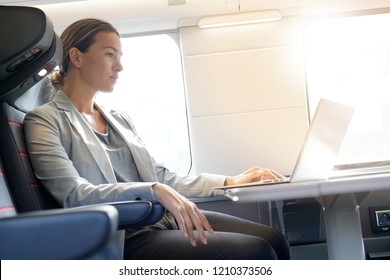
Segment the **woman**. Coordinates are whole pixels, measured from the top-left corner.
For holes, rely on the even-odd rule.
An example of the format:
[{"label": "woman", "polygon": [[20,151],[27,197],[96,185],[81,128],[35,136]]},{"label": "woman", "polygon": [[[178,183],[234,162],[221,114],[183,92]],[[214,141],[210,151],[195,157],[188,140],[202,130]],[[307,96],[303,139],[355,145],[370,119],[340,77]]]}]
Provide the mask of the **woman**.
[{"label": "woman", "polygon": [[122,69],[120,60],[122,53],[119,33],[108,23],[94,19],[84,19],[71,24],[61,35],[64,51],[60,71],[53,74],[51,78],[53,86],[57,91],[52,101],[28,113],[25,119],[25,131],[27,143],[34,171],[43,184],[64,207],[72,207],[89,204],[140,199],[159,202],[167,209],[167,213],[160,222],[150,227],[126,232],[124,258],[131,259],[214,259],[218,258],[243,259],[290,259],[288,243],[281,234],[268,227],[222,214],[201,211],[186,197],[207,196],[217,195],[214,186],[230,185],[280,177],[277,173],[270,170],[254,167],[235,177],[206,174],[195,176],[181,176],[156,163],[150,155],[138,136],[130,119],[123,112],[107,111],[94,102],[97,92],[111,92]]}]

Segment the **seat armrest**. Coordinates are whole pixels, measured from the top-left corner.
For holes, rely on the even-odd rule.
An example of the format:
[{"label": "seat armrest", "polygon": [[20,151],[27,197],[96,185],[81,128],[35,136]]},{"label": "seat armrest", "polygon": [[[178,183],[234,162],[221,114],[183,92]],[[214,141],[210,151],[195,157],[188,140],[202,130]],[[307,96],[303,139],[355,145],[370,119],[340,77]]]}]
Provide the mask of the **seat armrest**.
[{"label": "seat armrest", "polygon": [[153,203],[149,201],[126,201],[122,202],[117,202],[109,203],[109,205],[114,206],[118,212],[119,220],[119,229],[139,228],[145,226],[154,224],[162,218],[165,213],[165,208],[161,204],[157,203]]},{"label": "seat armrest", "polygon": [[89,206],[74,208],[32,212],[8,218],[0,219],[0,259],[26,259],[30,260],[35,259],[56,259],[60,260],[71,259],[83,259],[92,255],[99,249],[106,245],[114,235],[118,226],[118,213],[114,207],[107,205]]}]

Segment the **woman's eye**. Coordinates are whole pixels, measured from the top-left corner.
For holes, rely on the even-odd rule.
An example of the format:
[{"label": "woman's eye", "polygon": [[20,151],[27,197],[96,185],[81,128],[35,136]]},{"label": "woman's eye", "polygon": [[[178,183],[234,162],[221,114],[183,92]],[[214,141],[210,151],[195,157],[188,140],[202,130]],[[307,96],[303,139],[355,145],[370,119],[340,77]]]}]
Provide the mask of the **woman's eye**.
[{"label": "woman's eye", "polygon": [[105,54],[109,57],[113,57],[114,55],[114,53],[109,52]]}]

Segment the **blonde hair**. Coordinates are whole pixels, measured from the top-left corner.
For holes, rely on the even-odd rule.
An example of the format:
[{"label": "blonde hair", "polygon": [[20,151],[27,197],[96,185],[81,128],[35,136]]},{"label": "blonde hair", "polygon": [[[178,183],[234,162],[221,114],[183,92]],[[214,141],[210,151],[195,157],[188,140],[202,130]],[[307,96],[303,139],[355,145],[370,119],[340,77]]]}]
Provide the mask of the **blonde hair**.
[{"label": "blonde hair", "polygon": [[67,74],[69,62],[70,61],[69,54],[70,50],[75,47],[80,51],[84,53],[84,52],[88,51],[89,47],[95,42],[95,35],[100,32],[115,32],[119,37],[119,34],[115,28],[109,23],[98,19],[86,18],[75,22],[69,26],[65,29],[60,37],[62,42],[63,48],[63,54],[62,61],[59,66],[59,70],[53,73],[50,78],[52,84],[55,90],[61,90],[63,86],[64,82],[64,78]]}]

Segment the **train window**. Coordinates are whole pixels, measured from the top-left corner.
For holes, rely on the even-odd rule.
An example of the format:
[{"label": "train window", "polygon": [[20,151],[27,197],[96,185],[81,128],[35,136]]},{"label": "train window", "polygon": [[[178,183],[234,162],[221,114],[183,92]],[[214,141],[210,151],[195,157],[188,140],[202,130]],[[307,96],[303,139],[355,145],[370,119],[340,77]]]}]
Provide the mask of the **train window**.
[{"label": "train window", "polygon": [[186,174],[188,173],[191,165],[186,108],[181,57],[177,34],[159,34],[155,35],[122,38],[123,55],[122,59],[123,71],[121,72],[113,93],[105,94],[99,94],[98,98],[112,108],[126,111],[132,119],[138,133],[149,150],[158,162],[163,162],[170,170]]},{"label": "train window", "polygon": [[336,18],[319,21],[311,25],[307,30],[304,44],[306,63],[306,69],[307,87],[310,111],[314,112],[319,99],[323,97],[351,105],[356,108],[354,117],[347,133],[338,161],[340,165],[347,164],[365,165],[372,163],[388,165],[390,158],[390,38],[387,34],[390,23],[390,14],[379,14],[342,18]]}]

